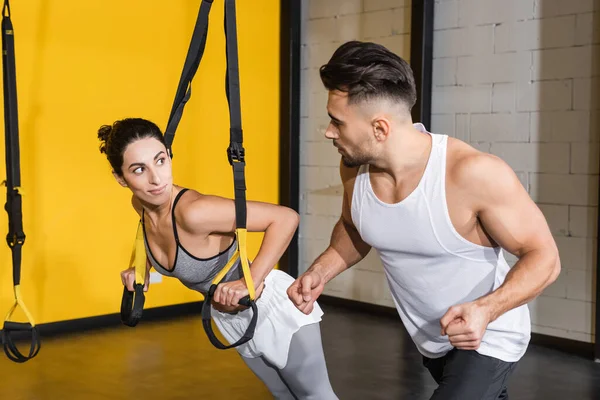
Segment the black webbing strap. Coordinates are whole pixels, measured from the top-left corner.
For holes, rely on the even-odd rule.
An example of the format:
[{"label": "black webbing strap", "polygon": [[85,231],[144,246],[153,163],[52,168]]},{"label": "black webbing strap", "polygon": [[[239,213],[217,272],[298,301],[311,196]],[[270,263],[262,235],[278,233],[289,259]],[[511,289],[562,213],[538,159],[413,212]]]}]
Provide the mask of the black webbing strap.
[{"label": "black webbing strap", "polygon": [[202,320],[205,331],[212,344],[219,349],[227,349],[242,345],[253,338],[258,318],[258,311],[254,297],[253,283],[249,271],[246,250],[246,229],[247,219],[245,173],[245,151],[243,147],[243,140],[241,112],[237,40],[235,0],[225,0],[225,27],[227,68],[226,77],[226,92],[230,116],[230,143],[227,152],[229,161],[233,168],[236,218],[236,229],[240,253],[240,259],[247,286],[252,288],[251,294],[241,299],[238,304],[251,308],[253,313],[251,321],[243,336],[233,344],[225,345],[219,341],[213,331],[211,321],[211,304],[213,296],[219,282],[214,281],[209,290],[202,307]]},{"label": "black webbing strap", "polygon": [[[15,296],[15,303],[7,315],[2,332],[2,341],[5,353],[13,361],[22,363],[36,356],[41,346],[39,334],[31,316],[21,300],[20,291],[21,263],[22,247],[25,241],[25,234],[23,229],[22,206],[22,198],[19,192],[20,186],[20,164],[18,118],[15,53],[13,28],[10,16],[10,8],[9,1],[5,0],[3,8],[2,31],[4,102],[5,132],[5,143],[7,201],[4,208],[8,214],[8,227],[7,242],[12,252],[13,274],[13,280]],[[28,357],[19,352],[10,333],[31,331],[31,345]],[[24,323],[9,321],[12,313],[18,304],[22,307],[30,322]]]},{"label": "black webbing strap", "polygon": [[256,302],[251,300],[249,296],[247,296],[239,300],[239,304],[244,306],[251,307],[253,314],[250,322],[243,336],[235,342],[229,345],[223,344],[216,336],[212,328],[211,319],[211,305],[214,293],[217,287],[217,284],[212,284],[202,306],[201,313],[203,326],[210,342],[218,349],[225,350],[239,346],[247,342],[253,338],[256,326],[257,325],[258,313]]},{"label": "black webbing strap", "polygon": [[243,146],[243,136],[241,114],[238,57],[237,40],[235,0],[225,0],[225,25],[226,47],[227,62],[226,85],[226,91],[229,108],[230,118],[230,142],[228,150],[228,159],[233,168],[235,201],[236,213],[236,227],[245,229],[247,221],[246,201],[245,166],[245,150]]},{"label": "black webbing strap", "polygon": [[213,0],[202,0],[192,37],[182,72],[165,132],[164,137],[167,149],[173,158],[172,145],[177,128],[182,116],[185,105],[191,96],[191,83],[198,68],[204,52],[208,31],[208,18]]}]

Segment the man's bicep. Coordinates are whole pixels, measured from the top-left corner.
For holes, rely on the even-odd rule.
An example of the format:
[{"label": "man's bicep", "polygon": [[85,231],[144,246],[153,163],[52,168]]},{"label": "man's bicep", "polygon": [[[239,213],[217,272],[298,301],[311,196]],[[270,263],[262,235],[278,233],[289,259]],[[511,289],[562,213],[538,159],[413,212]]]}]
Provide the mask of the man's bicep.
[{"label": "man's bicep", "polygon": [[488,182],[479,188],[482,192],[479,197],[482,201],[479,208],[478,216],[486,232],[503,248],[516,256],[520,256],[528,251],[549,246],[554,246],[554,241],[546,220],[542,212],[526,191],[511,168],[499,160],[489,175]]}]

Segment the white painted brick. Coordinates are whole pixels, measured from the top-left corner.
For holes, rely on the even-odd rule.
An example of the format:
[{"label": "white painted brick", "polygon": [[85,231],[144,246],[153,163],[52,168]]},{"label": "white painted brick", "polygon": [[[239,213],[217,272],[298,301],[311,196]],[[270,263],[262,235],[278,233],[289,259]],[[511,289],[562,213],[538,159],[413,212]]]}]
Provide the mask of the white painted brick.
[{"label": "white painted brick", "polygon": [[569,233],[569,208],[570,207],[566,206],[539,204],[538,207],[542,212],[548,224],[553,235],[560,236],[567,236]]},{"label": "white painted brick", "polygon": [[516,109],[516,87],[515,83],[494,83],[493,87],[492,102],[492,111],[495,113],[510,112],[514,112]]},{"label": "white painted brick", "polygon": [[432,89],[432,113],[480,113],[491,112],[492,85],[478,85],[469,87],[463,86],[458,86],[436,87]]},{"label": "white painted brick", "polygon": [[441,114],[439,115],[435,114],[431,116],[431,131],[433,132],[446,134],[450,136],[455,136],[455,114]]},{"label": "white painted brick", "polygon": [[334,18],[323,19],[309,20],[307,24],[307,44],[312,44],[324,42],[336,41],[337,35],[337,27]]},{"label": "white painted brick", "polygon": [[596,0],[570,0],[566,1],[562,0],[543,0],[542,2],[538,1],[535,8],[535,18],[545,18],[563,15],[568,15],[586,13],[594,11],[595,7],[594,2]]},{"label": "white painted brick", "polygon": [[531,127],[530,129],[532,142],[588,142],[592,140],[590,126],[590,111],[562,111],[560,112],[537,112],[531,113]]},{"label": "white painted brick", "polygon": [[479,27],[473,27],[435,31],[433,43],[433,58],[477,55],[492,54],[494,46],[494,30],[493,26],[481,26]]},{"label": "white painted brick", "polygon": [[587,238],[563,237],[555,237],[555,241],[558,247],[562,270],[584,270],[593,271],[596,265],[595,262],[595,240]]},{"label": "white painted brick", "polygon": [[307,96],[310,100],[308,115],[309,118],[323,118],[327,117],[327,105],[328,97],[325,95],[315,95],[311,94],[310,96]]},{"label": "white painted brick", "polygon": [[580,45],[595,44],[600,43],[600,27],[597,25],[600,21],[600,13],[597,12],[593,13],[580,14],[576,16],[576,23],[575,44]]},{"label": "white painted brick", "polygon": [[596,77],[591,78],[586,78],[574,79],[573,100],[573,108],[576,110],[596,110],[600,109],[600,100],[598,95],[600,92],[600,78]]},{"label": "white painted brick", "polygon": [[478,142],[480,141],[501,142],[528,142],[530,125],[529,118],[529,113],[519,113],[515,114],[471,114],[470,140]]},{"label": "white painted brick", "polygon": [[579,300],[589,302],[595,301],[593,289],[594,285],[594,273],[589,270],[584,271],[580,270],[567,270],[565,275],[567,286],[567,298],[575,300]]},{"label": "white painted brick", "polygon": [[339,1],[341,0],[331,1],[313,0],[309,2],[309,15],[311,19],[343,15],[360,13],[362,10],[362,0],[347,0]]},{"label": "white painted brick", "polygon": [[408,7],[412,4],[411,0],[363,0],[363,8],[365,12],[372,11],[392,9],[397,8]]},{"label": "white painted brick", "polygon": [[567,173],[569,170],[569,144],[559,143],[542,143],[538,144],[526,143],[492,143],[490,150],[492,154],[496,155],[501,158],[510,165],[513,170],[518,171],[551,173]]},{"label": "white painted brick", "polygon": [[572,88],[572,80],[565,80],[563,81],[546,81],[529,83],[519,82],[517,85],[517,111],[561,111],[571,109],[572,103],[572,98],[571,94]]},{"label": "white painted brick", "polygon": [[301,120],[301,138],[304,143],[311,142],[324,142],[331,143],[329,139],[325,138],[325,132],[330,122],[330,118],[318,117],[312,118],[304,117]]},{"label": "white painted brick", "polygon": [[576,17],[573,15],[554,18],[531,20],[505,23],[495,27],[495,53],[552,48],[567,47],[575,45],[575,37]]},{"label": "white painted brick", "polygon": [[455,85],[457,82],[457,58],[438,58],[433,60],[432,82],[434,86],[440,86]]},{"label": "white painted brick", "polygon": [[573,206],[569,206],[569,232],[572,237],[597,238],[597,207]]},{"label": "white painted brick", "polygon": [[546,288],[543,292],[543,297],[567,298],[567,290],[568,282],[566,272],[563,271],[551,285]]},{"label": "white painted brick", "polygon": [[529,190],[529,173],[525,172],[517,172],[519,171],[515,172],[516,175],[524,189],[527,191]]},{"label": "white painted brick", "polygon": [[302,170],[305,176],[301,176],[300,183],[304,191],[313,191],[337,185],[340,183],[339,166],[337,167],[303,167]]},{"label": "white painted brick", "polygon": [[410,35],[406,34],[400,35],[395,35],[374,40],[374,42],[378,43],[384,46],[389,50],[409,62],[410,50]]},{"label": "white painted brick", "polygon": [[581,47],[575,47],[559,49],[552,49],[536,51],[533,52],[533,80],[544,80],[574,78],[582,78],[592,76],[593,67],[592,66],[593,46],[585,46]]},{"label": "white painted brick", "polygon": [[314,193],[307,193],[307,214],[324,216],[337,217],[341,216],[342,202],[343,196],[339,195],[333,196]]},{"label": "white painted brick", "polygon": [[459,26],[491,24],[529,19],[534,15],[534,0],[460,0],[459,13]]},{"label": "white painted brick", "polygon": [[531,53],[504,53],[500,54],[465,57],[459,57],[458,61],[457,84],[473,84],[499,82],[529,81],[531,77]]},{"label": "white painted brick", "polygon": [[[300,62],[300,66],[301,70],[305,69],[310,68],[310,52],[309,50],[310,48],[308,44],[302,44],[300,48],[301,54]],[[302,79],[301,77],[301,81],[302,83]]]},{"label": "white painted brick", "polygon": [[592,303],[552,297],[540,296],[530,303],[531,315],[531,320],[533,324],[580,332],[591,332],[592,324]]},{"label": "white painted brick", "polygon": [[455,119],[455,137],[460,140],[467,142],[471,141],[470,140],[470,114],[456,114]]},{"label": "white painted brick", "polygon": [[550,336],[552,336],[580,341],[588,343],[593,343],[593,338],[595,336],[590,333],[583,333],[570,331],[563,329],[559,329],[532,324],[532,332]]},{"label": "white painted brick", "polygon": [[436,2],[434,5],[434,30],[453,28],[458,27],[459,11],[459,0],[453,0],[452,1]]},{"label": "white painted brick", "polygon": [[598,177],[589,175],[542,174],[533,174],[530,176],[531,194],[532,198],[537,202],[550,204],[567,205],[597,205],[598,189]]},{"label": "white painted brick", "polygon": [[391,13],[393,17],[392,24],[392,35],[411,34],[411,8],[396,8]]},{"label": "white painted brick", "polygon": [[354,268],[373,272],[384,273],[383,265],[380,258],[378,254],[375,250],[371,250],[363,260],[362,260],[353,267]]},{"label": "white painted brick", "polygon": [[311,76],[315,81],[322,85],[319,77],[318,69],[323,65],[327,63],[331,58],[336,49],[341,45],[337,42],[322,42],[320,43],[314,43],[307,45],[308,51],[307,49],[308,58],[307,63],[307,67],[312,69],[314,72]]},{"label": "white painted brick", "polygon": [[[313,240],[330,240],[332,229],[339,219],[339,217],[328,217],[312,215],[305,215],[303,219],[300,222],[300,228],[299,232],[301,237]],[[314,250],[318,253],[314,254],[310,253],[310,248],[308,254],[313,259],[317,257],[324,249],[318,250]]]},{"label": "white painted brick", "polygon": [[599,174],[600,152],[600,145],[597,143],[575,143],[571,144],[571,165],[570,172],[577,174]]},{"label": "white painted brick", "polygon": [[360,38],[362,26],[361,21],[362,15],[347,15],[339,17],[335,17],[310,20],[307,25],[307,40],[308,44],[328,42],[345,42],[351,40],[356,40]]},{"label": "white painted brick", "polygon": [[313,239],[306,237],[303,235],[298,239],[299,247],[299,252],[302,256],[303,261],[310,266],[316,259],[321,254],[326,250],[329,245],[330,239]]},{"label": "white painted brick", "polygon": [[392,28],[393,22],[396,17],[395,13],[388,10],[373,12],[363,14],[363,32],[362,37],[367,40],[384,37],[392,35]]},{"label": "white painted brick", "polygon": [[[305,118],[308,117],[309,113],[310,101],[310,96],[305,95],[301,95],[300,100],[300,114],[301,118]],[[306,78],[308,75],[308,70],[301,70],[301,81],[303,82],[307,82]]]},{"label": "white painted brick", "polygon": [[355,40],[360,40],[362,32],[362,15],[349,15],[343,16],[336,18],[337,36],[335,37],[335,41],[344,42]]},{"label": "white painted brick", "polygon": [[470,145],[474,148],[482,152],[489,153],[490,151],[491,143],[487,142],[471,142]]},{"label": "white painted brick", "polygon": [[336,148],[332,144],[331,142],[308,142],[301,145],[300,160],[300,166],[314,166],[335,167],[339,167],[340,160],[340,156]]}]

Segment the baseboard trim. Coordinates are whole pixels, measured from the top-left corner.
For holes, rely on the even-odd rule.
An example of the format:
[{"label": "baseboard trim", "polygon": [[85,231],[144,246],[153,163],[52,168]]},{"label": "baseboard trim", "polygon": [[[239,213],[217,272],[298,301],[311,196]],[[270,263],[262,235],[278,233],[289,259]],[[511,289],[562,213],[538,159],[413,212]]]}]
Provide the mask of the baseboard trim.
[{"label": "baseboard trim", "polygon": [[[121,326],[126,326],[121,322],[120,313],[103,315],[42,324],[37,325],[42,342],[45,338],[87,332],[95,330]],[[202,301],[144,309],[141,324],[152,321],[165,320],[192,315],[200,315]],[[12,337],[17,341],[30,339],[30,335],[15,333]]]},{"label": "baseboard trim", "polygon": [[[39,324],[38,328],[42,341],[46,338],[63,335],[74,334],[124,325],[121,322],[119,313],[91,317],[43,324]],[[531,344],[560,351],[594,361],[594,344],[575,340],[557,337],[532,332]],[[359,312],[392,318],[401,323],[396,308],[325,295],[321,295],[318,302],[323,305],[343,308],[347,311]],[[201,301],[145,309],[141,323],[182,317],[200,314],[202,303]],[[18,335],[14,340],[29,338]]]},{"label": "baseboard trim", "polygon": [[[558,337],[537,333],[532,333],[530,343],[533,345],[544,347],[563,352],[590,360],[594,360],[594,344],[565,338]],[[377,315],[391,317],[401,321],[395,308],[331,296],[323,295],[319,299],[319,303],[323,304],[367,313],[373,315]]]}]

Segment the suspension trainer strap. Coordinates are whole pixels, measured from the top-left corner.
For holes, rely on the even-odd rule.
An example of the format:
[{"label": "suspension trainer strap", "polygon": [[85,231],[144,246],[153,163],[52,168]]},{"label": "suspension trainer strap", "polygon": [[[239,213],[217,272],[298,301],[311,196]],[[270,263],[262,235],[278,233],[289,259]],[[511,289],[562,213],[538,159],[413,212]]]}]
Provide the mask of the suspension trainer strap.
[{"label": "suspension trainer strap", "polygon": [[167,125],[164,137],[167,149],[173,158],[172,145],[177,128],[182,116],[185,105],[191,96],[191,84],[199,65],[203,55],[206,43],[208,31],[208,19],[213,0],[202,0],[191,41],[186,58]]},{"label": "suspension trainer strap", "polygon": [[[10,17],[10,8],[9,1],[5,0],[3,8],[2,28],[3,66],[5,136],[7,202],[4,207],[8,215],[8,233],[6,239],[12,253],[14,295],[15,301],[6,316],[2,332],[2,341],[5,353],[10,360],[20,363],[26,362],[37,355],[41,346],[39,333],[32,316],[23,302],[20,289],[22,248],[26,237],[23,229],[22,202],[20,191],[20,164],[17,96],[16,83],[16,70],[13,26]],[[31,344],[28,356],[22,354],[15,345],[12,333],[31,332]],[[13,313],[17,306],[21,307],[29,322],[25,323],[10,321]]]},{"label": "suspension trainer strap", "polygon": [[135,274],[134,291],[130,292],[125,285],[123,290],[120,314],[122,322],[126,325],[134,328],[142,318],[144,304],[145,302],[144,288],[147,270],[146,267],[146,254],[144,242],[143,229],[142,221],[140,220],[138,227],[134,246],[132,252],[130,262],[130,267],[135,267]]},{"label": "suspension trainer strap", "polygon": [[[182,117],[185,105],[191,96],[191,84],[203,56],[208,32],[208,19],[213,0],[202,0],[199,10],[190,45],[188,50],[165,132],[164,138],[169,155],[173,157],[172,145],[178,125]],[[121,305],[121,320],[126,326],[135,327],[142,317],[145,300],[143,289],[147,272],[146,265],[146,258],[142,225],[140,221],[133,248],[130,265],[135,267],[136,279],[134,285],[134,292],[130,292],[124,286]]]},{"label": "suspension trainer strap", "polygon": [[[255,301],[255,292],[254,283],[251,275],[247,253],[247,221],[245,171],[245,151],[243,145],[243,136],[241,115],[236,20],[235,0],[225,0],[225,25],[227,66],[226,79],[226,93],[229,107],[230,119],[230,143],[227,152],[229,161],[233,169],[236,218],[236,232],[238,243],[238,250],[223,270],[214,278],[202,308],[202,319],[204,328],[209,339],[213,345],[219,349],[228,349],[245,343],[253,338],[258,316],[258,311]],[[244,335],[237,341],[230,345],[225,345],[219,341],[213,331],[211,324],[211,303],[216,287],[239,257],[241,263],[244,277],[249,294],[240,300],[238,304],[252,308],[253,313],[251,321]]]}]

